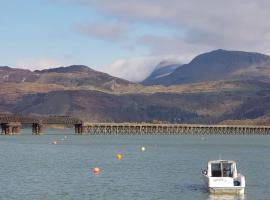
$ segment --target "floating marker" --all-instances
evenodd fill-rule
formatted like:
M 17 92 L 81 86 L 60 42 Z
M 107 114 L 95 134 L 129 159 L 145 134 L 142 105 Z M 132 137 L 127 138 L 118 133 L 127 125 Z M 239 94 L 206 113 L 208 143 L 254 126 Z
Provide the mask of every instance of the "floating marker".
M 145 147 L 142 146 L 140 150 L 143 152 L 145 151 Z
M 95 175 L 99 174 L 101 170 L 99 169 L 101 168 L 95 167 L 92 169 L 92 173 Z
M 115 157 L 117 161 L 118 160 L 121 160 L 123 156 L 121 155 L 123 154 L 117 153 Z
M 50 144 L 54 144 L 55 145 L 59 143 L 55 140 L 49 143 Z

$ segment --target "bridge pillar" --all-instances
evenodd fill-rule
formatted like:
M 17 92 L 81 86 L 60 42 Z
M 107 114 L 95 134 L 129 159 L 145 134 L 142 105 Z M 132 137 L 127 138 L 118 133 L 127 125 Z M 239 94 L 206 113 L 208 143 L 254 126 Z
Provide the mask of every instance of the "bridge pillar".
M 1 126 L 1 134 L 8 135 L 16 135 L 20 134 L 21 127 L 20 129 L 21 124 L 19 123 L 2 123 Z
M 10 130 L 8 124 L 9 123 L 2 123 L 1 126 L 1 134 L 4 135 L 9 135 Z
M 75 134 L 82 135 L 84 132 L 83 124 L 77 124 L 73 125 L 75 126 Z
M 42 132 L 42 125 L 38 123 L 33 123 L 32 126 L 32 135 L 40 135 Z
M 12 134 L 18 135 L 19 133 L 20 135 L 21 127 L 19 126 L 14 126 L 10 128 L 12 129 L 11 130 Z

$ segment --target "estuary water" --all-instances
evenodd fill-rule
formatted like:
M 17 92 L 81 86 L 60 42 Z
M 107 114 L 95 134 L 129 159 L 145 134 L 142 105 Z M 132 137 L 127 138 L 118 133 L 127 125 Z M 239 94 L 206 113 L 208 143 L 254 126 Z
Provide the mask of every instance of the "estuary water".
M 29 129 L 24 129 L 20 136 L 0 136 L 0 199 L 7 200 L 25 200 L 29 199 L 46 200 L 82 200 L 86 199 L 101 200 L 198 200 L 270 200 L 270 136 L 144 136 L 97 136 L 87 135 L 79 136 L 74 134 L 72 129 L 65 129 L 61 130 L 51 129 L 44 130 L 44 135 L 38 136 L 32 136 Z M 220 158 L 236 160 L 240 172 L 246 176 L 246 193 L 244 197 L 232 196 L 209 196 L 204 187 L 201 175 L 201 168 L 205 168 L 208 160 Z M 91 171 L 93 167 L 99 167 L 101 171 L 98 175 L 94 175 Z M 115 159 L 115 153 L 121 153 L 123 157 L 121 161 Z M 140 150 L 142 146 L 146 148 L 144 152 Z

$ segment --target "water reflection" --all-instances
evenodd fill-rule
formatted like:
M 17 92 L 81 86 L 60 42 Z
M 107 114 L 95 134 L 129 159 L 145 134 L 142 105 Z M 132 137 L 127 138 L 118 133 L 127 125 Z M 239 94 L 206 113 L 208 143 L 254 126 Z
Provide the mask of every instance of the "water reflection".
M 245 200 L 245 196 L 243 195 L 219 195 L 209 194 L 208 199 L 206 200 Z

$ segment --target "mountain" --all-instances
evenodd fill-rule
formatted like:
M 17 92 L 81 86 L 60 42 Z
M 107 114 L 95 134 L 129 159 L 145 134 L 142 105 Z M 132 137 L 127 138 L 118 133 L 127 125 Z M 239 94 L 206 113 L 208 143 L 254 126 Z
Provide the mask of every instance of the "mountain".
M 72 65 L 72 66 L 50 69 L 39 71 L 35 71 L 35 73 L 39 73 L 40 77 L 37 81 L 38 83 L 49 84 L 53 84 L 62 85 L 66 87 L 83 87 L 85 88 L 90 87 L 95 88 L 98 90 L 114 90 L 118 88 L 123 87 L 135 84 L 126 80 L 111 76 L 108 74 L 96 71 L 86 66 L 80 65 Z
M 169 75 L 160 77 L 155 80 L 154 84 L 161 85 L 170 86 L 168 85 L 186 84 L 202 82 L 210 81 L 227 80 L 246 80 L 255 79 L 270 81 L 270 57 L 266 55 L 258 53 L 238 51 L 229 51 L 221 49 L 199 55 L 193 59 L 190 63 L 183 65 L 170 74 Z
M 12 83 L 30 82 L 34 82 L 38 79 L 38 75 L 34 73 L 29 70 L 20 69 L 12 68 L 11 68 L 7 66 L 0 66 L 0 83 L 8 82 Z
M 72 66 L 63 67 L 53 68 L 41 70 L 36 70 L 33 72 L 41 74 L 44 73 L 73 73 L 87 72 L 91 71 L 91 72 L 95 71 L 87 66 L 83 65 L 70 65 Z
M 70 88 L 70 87 L 77 88 L 79 87 L 84 88 L 89 88 L 99 90 L 105 90 L 109 91 L 116 90 L 119 88 L 131 86 L 136 84 L 126 80 L 111 76 L 105 73 L 100 72 L 92 69 L 86 66 L 80 65 L 71 65 L 73 66 L 55 68 L 42 70 L 37 70 L 33 72 L 29 70 L 19 69 L 7 67 L 0 67 L 0 83 L 24 83 L 28 82 L 38 84 L 42 84 L 46 85 L 50 84 L 57 85 Z
M 180 66 L 168 75 L 167 66 L 176 64 L 163 62 L 157 67 L 152 80 L 158 80 L 170 77 L 164 86 L 160 85 L 145 86 L 127 81 L 92 69 L 82 65 L 76 65 L 36 71 L 32 71 L 7 67 L 0 67 L 0 112 L 9 113 L 47 115 L 68 115 L 92 122 L 147 122 L 190 123 L 216 123 L 231 124 L 235 123 L 250 124 L 260 124 L 269 125 L 270 117 L 270 92 L 269 69 L 269 57 L 263 54 L 233 51 L 218 50 L 197 56 L 188 64 Z M 188 79 L 179 79 L 179 77 L 188 77 Z
M 141 82 L 144 85 L 156 85 L 156 81 L 160 78 L 166 76 L 170 74 L 177 68 L 181 66 L 182 65 L 175 62 L 166 61 L 162 61 L 156 66 L 154 70 L 146 79 Z

